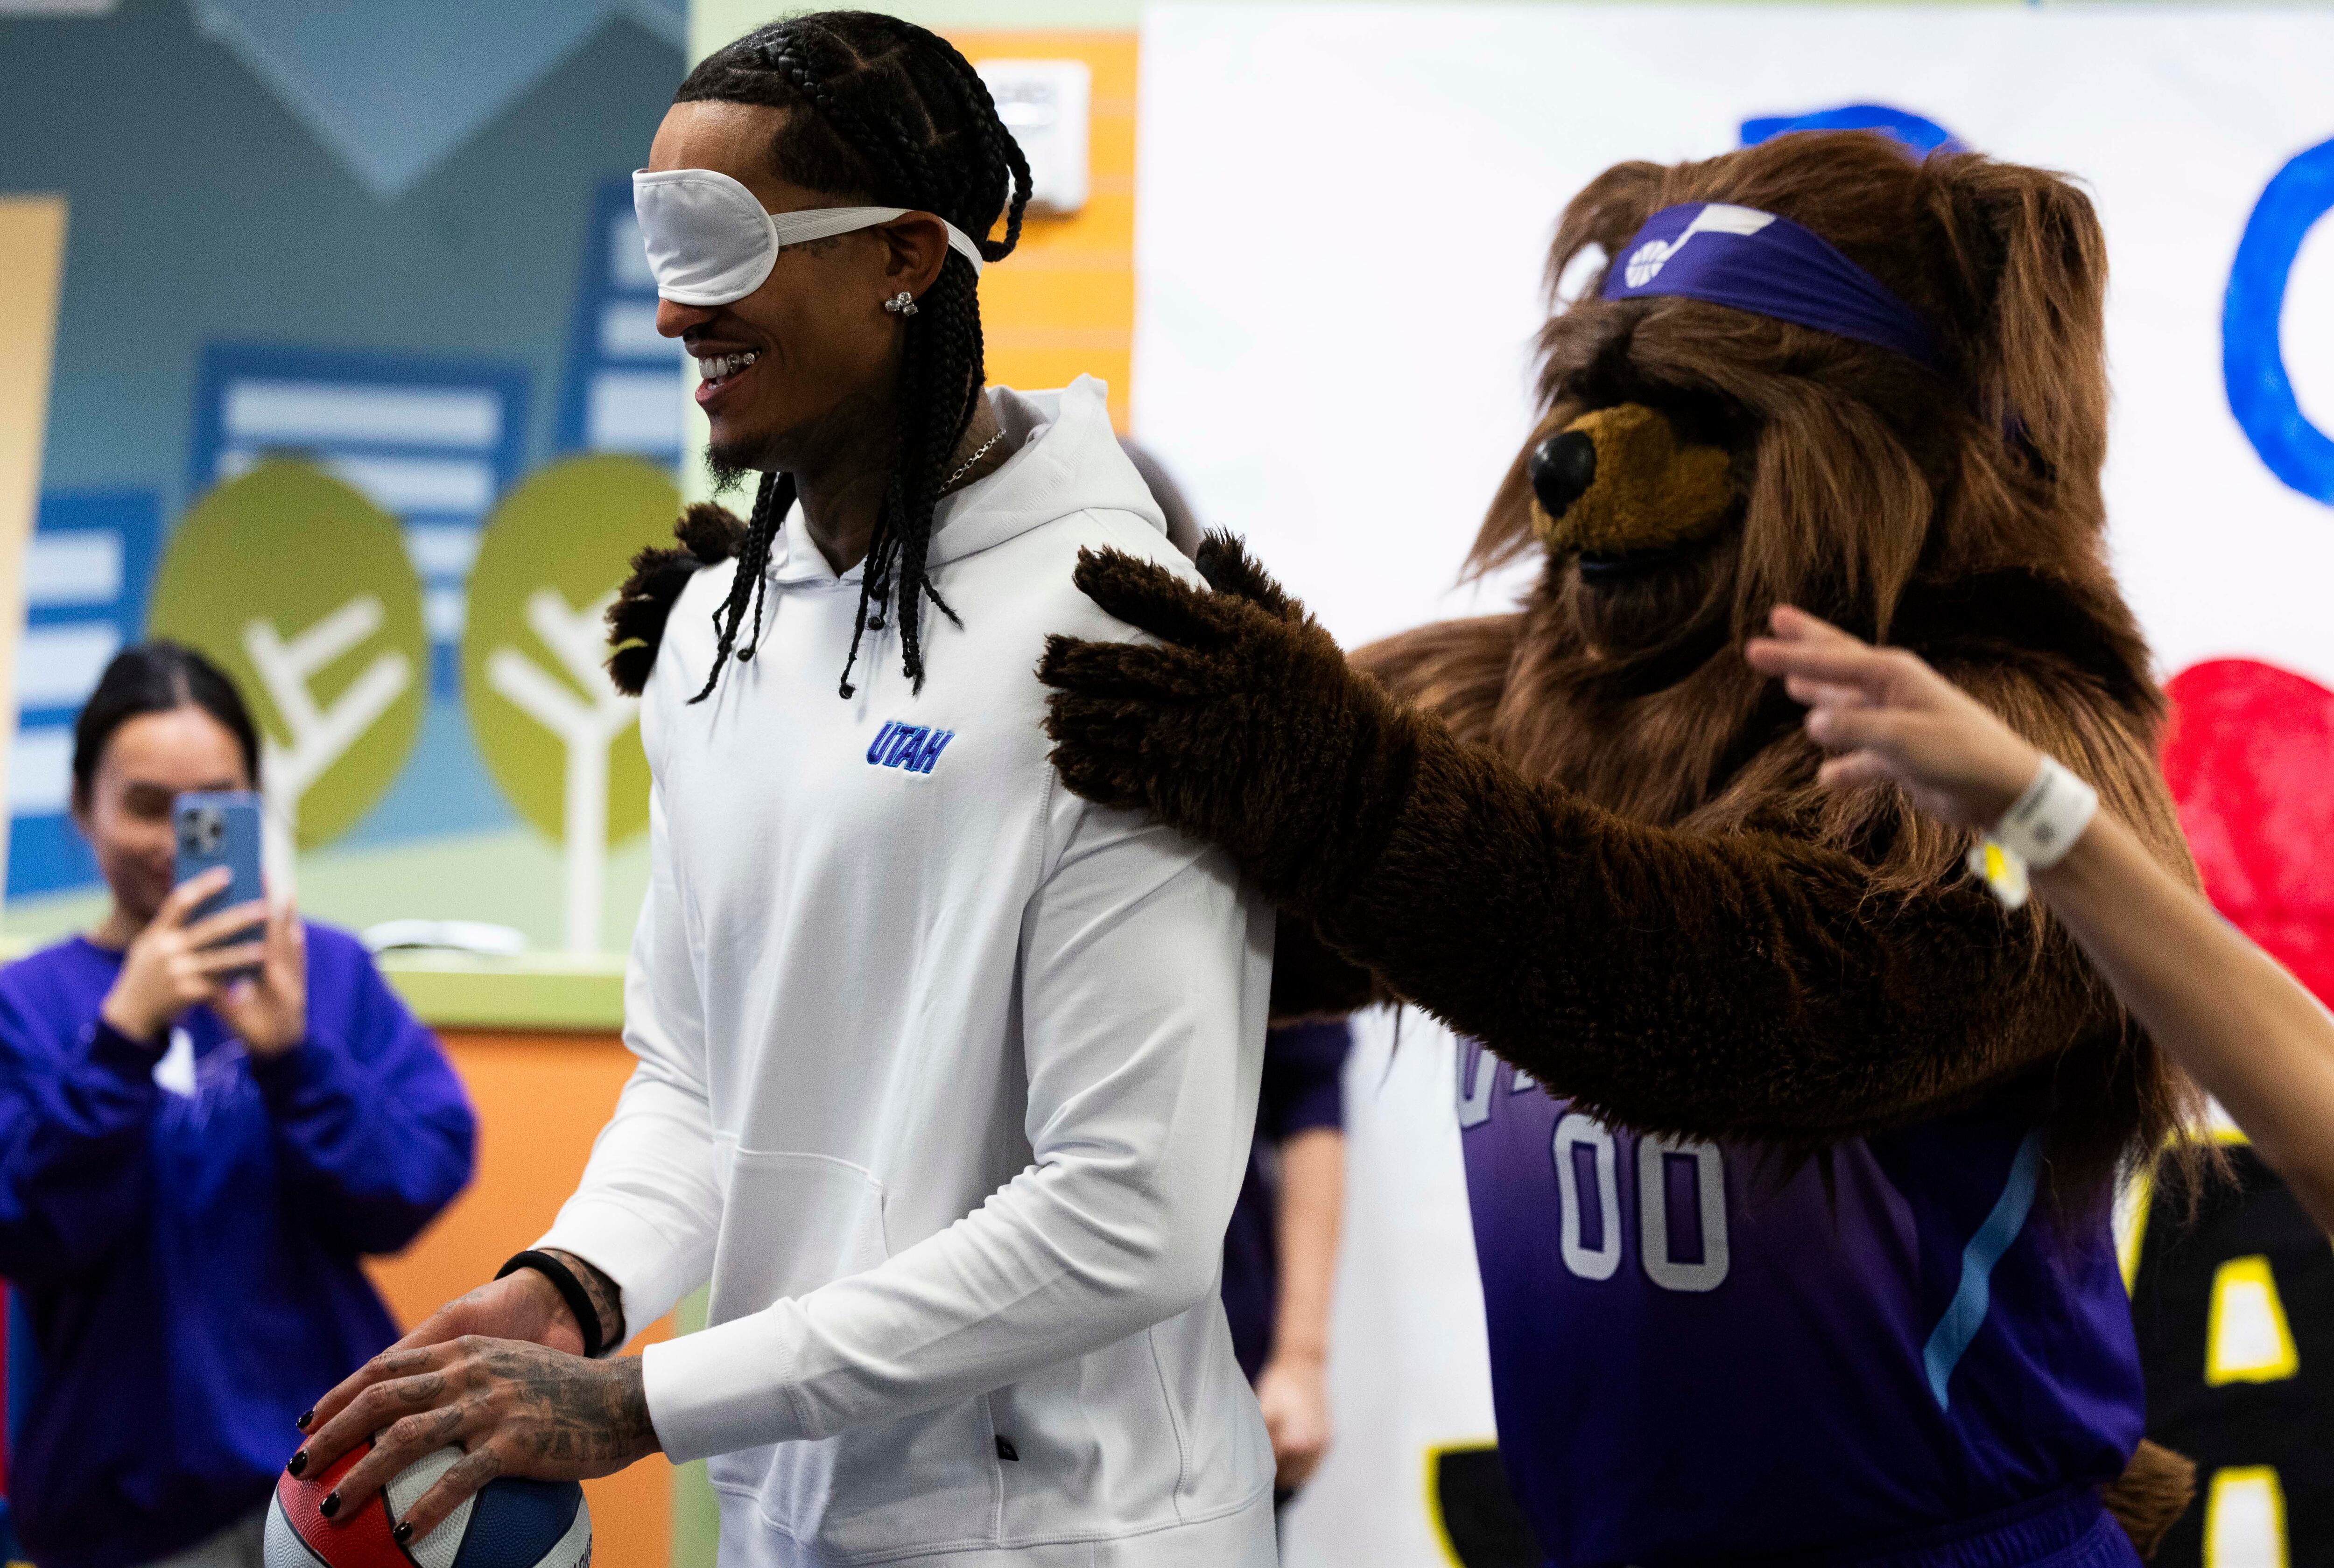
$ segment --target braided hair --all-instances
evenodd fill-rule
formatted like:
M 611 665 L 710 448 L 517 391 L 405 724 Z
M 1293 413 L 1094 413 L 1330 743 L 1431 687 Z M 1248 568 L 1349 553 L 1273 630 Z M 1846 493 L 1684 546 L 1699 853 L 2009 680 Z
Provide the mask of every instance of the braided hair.
M 681 84 L 674 101 L 720 101 L 785 108 L 791 111 L 773 149 L 776 170 L 787 181 L 816 191 L 934 213 L 972 237 L 987 261 L 1005 257 L 1017 245 L 1031 183 L 1026 159 L 1002 123 L 985 83 L 960 53 L 936 34 L 894 17 L 866 12 L 821 12 L 767 24 L 705 59 Z M 923 680 L 922 601 L 957 620 L 927 575 L 927 557 L 935 506 L 947 479 L 947 464 L 976 412 L 987 375 L 975 275 L 969 260 L 950 249 L 938 277 L 902 323 L 905 337 L 897 394 L 898 446 L 866 556 L 852 644 L 838 691 L 847 699 L 863 633 L 884 628 L 887 608 L 897 615 L 905 674 L 920 691 Z M 774 537 L 797 496 L 791 474 L 765 474 L 739 550 L 739 566 L 728 600 L 715 612 L 716 658 L 697 701 L 710 694 L 728 659 L 750 659 L 760 635 L 766 568 Z M 750 604 L 754 630 L 741 648 L 738 638 Z M 986 238 L 1001 212 L 1007 222 L 1002 241 Z

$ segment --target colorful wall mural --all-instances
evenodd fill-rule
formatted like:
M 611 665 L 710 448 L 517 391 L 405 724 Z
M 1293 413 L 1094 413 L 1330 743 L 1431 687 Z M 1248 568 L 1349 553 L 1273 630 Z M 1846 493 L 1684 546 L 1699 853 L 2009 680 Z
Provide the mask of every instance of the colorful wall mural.
M 302 902 L 316 916 L 359 927 L 398 917 L 468 918 L 513 926 L 537 948 L 621 942 L 646 870 L 633 811 L 600 809 L 599 853 L 571 853 L 564 765 L 490 761 L 473 723 L 487 667 L 464 661 L 475 570 L 504 503 L 528 476 L 584 454 L 622 473 L 618 484 L 574 490 L 564 517 L 527 511 L 545 582 L 497 583 L 533 666 L 536 717 L 555 697 L 590 711 L 601 696 L 574 656 L 543 643 L 530 593 L 561 592 L 567 628 L 620 578 L 624 554 L 664 528 L 682 441 L 681 358 L 658 336 L 626 184 L 684 70 L 682 0 L 521 0 L 467 9 L 402 0 L 338 9 L 284 0 L 128 0 L 115 7 L 0 18 L 0 190 L 63 194 L 71 216 L 36 534 L 30 551 L 10 812 L 6 929 L 42 936 L 83 921 L 98 903 L 93 866 L 69 820 L 70 719 L 114 651 L 150 630 L 196 641 L 235 669 L 268 732 L 282 842 L 297 842 Z M 233 552 L 190 549 L 206 529 Z M 550 765 L 545 802 L 526 769 Z

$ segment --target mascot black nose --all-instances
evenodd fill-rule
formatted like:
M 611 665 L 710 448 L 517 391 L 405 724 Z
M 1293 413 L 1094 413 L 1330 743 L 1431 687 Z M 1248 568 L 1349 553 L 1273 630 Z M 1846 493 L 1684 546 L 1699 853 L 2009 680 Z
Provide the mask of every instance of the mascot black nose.
M 1593 438 L 1585 431 L 1567 431 L 1550 436 L 1535 449 L 1529 460 L 1529 476 L 1535 495 L 1550 519 L 1558 517 L 1590 487 L 1596 476 L 1596 455 Z

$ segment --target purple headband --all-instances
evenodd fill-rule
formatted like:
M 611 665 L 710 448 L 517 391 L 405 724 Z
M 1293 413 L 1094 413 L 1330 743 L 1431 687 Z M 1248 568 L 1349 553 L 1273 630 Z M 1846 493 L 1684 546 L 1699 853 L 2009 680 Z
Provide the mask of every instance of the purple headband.
M 1711 203 L 1673 206 L 1656 212 L 1608 265 L 1602 293 L 1608 301 L 1668 294 L 1700 299 L 1887 348 L 1943 373 L 1945 355 L 1934 332 L 1913 309 L 1816 233 L 1778 216 L 1734 205 Z

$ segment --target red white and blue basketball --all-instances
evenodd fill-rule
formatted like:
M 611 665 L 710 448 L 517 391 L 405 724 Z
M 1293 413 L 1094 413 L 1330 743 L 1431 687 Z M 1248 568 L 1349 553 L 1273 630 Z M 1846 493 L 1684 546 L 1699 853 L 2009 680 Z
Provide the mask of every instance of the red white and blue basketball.
M 320 1512 L 321 1502 L 371 1446 L 362 1443 L 316 1477 L 280 1478 L 266 1525 L 265 1568 L 589 1568 L 592 1534 L 588 1510 L 578 1484 L 500 1477 L 461 1504 L 430 1534 L 400 1546 L 392 1534 L 400 1517 L 462 1454 L 451 1446 L 424 1457 L 391 1479 L 381 1494 L 328 1521 Z

